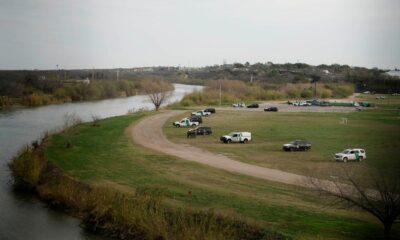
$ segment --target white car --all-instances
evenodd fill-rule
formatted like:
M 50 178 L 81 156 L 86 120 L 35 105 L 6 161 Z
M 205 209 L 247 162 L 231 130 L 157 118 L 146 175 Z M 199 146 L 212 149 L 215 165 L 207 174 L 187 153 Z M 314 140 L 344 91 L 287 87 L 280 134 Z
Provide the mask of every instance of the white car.
M 173 123 L 173 126 L 178 127 L 194 127 L 199 125 L 199 122 L 194 122 L 189 119 L 189 118 L 185 118 L 180 121 L 177 121 Z
M 246 104 L 244 103 L 236 103 L 232 104 L 232 107 L 238 108 L 242 108 L 246 107 Z
M 227 135 L 224 135 L 220 137 L 220 141 L 224 142 L 225 143 L 238 142 L 242 143 L 246 143 L 252 140 L 250 132 L 232 132 Z
M 311 106 L 311 103 L 310 103 L 306 101 L 301 101 L 297 102 L 295 102 L 294 101 L 293 106 Z
M 335 156 L 335 160 L 338 161 L 346 162 L 349 161 L 357 161 L 361 162 L 364 159 L 366 159 L 366 152 L 364 149 L 360 149 L 359 148 L 355 149 L 347 149 L 340 153 L 336 153 Z
M 192 111 L 191 115 L 202 116 L 209 116 L 212 114 L 210 112 L 206 112 L 202 110 L 199 111 L 193 112 Z

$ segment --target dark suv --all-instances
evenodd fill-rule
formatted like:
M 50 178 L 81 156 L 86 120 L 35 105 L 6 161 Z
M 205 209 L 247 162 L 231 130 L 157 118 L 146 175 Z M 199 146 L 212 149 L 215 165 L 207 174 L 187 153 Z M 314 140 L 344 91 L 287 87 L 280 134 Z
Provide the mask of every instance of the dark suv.
M 249 105 L 248 104 L 247 108 L 259 108 L 259 104 L 257 103 L 253 103 Z
M 304 140 L 295 140 L 283 145 L 283 150 L 286 151 L 309 151 L 307 150 L 311 149 L 311 143 L 308 142 Z
M 193 129 L 188 130 L 187 135 L 188 138 L 192 137 L 196 137 L 196 135 L 208 135 L 212 134 L 212 130 L 211 127 L 199 126 L 201 127 L 197 127 Z
M 278 108 L 276 107 L 267 107 L 269 108 L 265 108 L 264 111 L 268 111 L 277 112 L 278 110 Z
M 194 115 L 189 116 L 191 117 L 187 117 L 191 120 L 189 121 L 196 122 L 202 123 L 202 117 L 200 116 Z
M 205 112 L 216 113 L 216 112 L 215 108 L 208 108 L 203 111 Z

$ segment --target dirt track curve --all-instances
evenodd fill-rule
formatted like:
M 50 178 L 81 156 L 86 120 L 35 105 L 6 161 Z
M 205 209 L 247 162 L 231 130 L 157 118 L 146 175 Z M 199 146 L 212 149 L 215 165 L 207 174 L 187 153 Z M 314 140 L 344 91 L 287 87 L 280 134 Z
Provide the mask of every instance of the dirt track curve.
M 164 123 L 171 117 L 183 113 L 183 111 L 166 111 L 143 119 L 137 124 L 134 127 L 131 135 L 134 142 L 147 148 L 170 155 L 178 157 L 182 159 L 199 163 L 232 172 L 248 175 L 254 177 L 272 181 L 293 185 L 303 186 L 307 185 L 305 176 L 299 175 L 278 170 L 261 167 L 233 160 L 221 154 L 214 153 L 186 144 L 177 144 L 172 142 L 167 139 L 162 130 Z

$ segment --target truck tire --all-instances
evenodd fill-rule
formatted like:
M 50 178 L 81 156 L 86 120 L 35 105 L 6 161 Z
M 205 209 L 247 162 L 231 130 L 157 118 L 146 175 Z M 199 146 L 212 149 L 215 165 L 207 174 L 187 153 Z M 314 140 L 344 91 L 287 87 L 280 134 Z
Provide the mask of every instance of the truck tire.
M 347 163 L 348 158 L 346 157 L 344 157 L 343 160 L 344 163 Z
M 363 158 L 361 155 L 358 159 L 359 163 L 360 162 L 364 159 Z
M 228 139 L 226 142 L 229 144 L 230 142 L 231 144 L 231 139 Z
M 243 143 L 246 144 L 248 143 L 248 139 L 244 139 Z
M 192 124 L 192 127 L 196 127 L 196 124 Z

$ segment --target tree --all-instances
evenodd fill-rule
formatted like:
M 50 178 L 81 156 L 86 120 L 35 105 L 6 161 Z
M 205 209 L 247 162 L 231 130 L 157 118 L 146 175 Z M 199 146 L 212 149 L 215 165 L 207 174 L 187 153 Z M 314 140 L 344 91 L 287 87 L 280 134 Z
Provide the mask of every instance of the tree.
M 315 178 L 308 178 L 313 188 L 322 195 L 334 197 L 334 204 L 344 204 L 348 207 L 357 207 L 370 214 L 379 220 L 384 227 L 384 235 L 386 239 L 390 239 L 390 232 L 393 224 L 399 223 L 400 209 L 400 176 L 396 172 L 392 173 L 370 168 L 364 168 L 367 170 L 360 173 L 359 168 L 357 172 L 348 167 L 340 169 L 339 174 L 333 175 L 339 178 L 335 182 L 319 180 Z
M 321 78 L 319 75 L 313 75 L 315 74 L 311 75 L 311 77 L 312 81 L 310 82 L 314 83 L 314 96 L 316 99 L 317 91 L 317 82 L 319 82 Z
M 172 84 L 162 80 L 143 80 L 141 84 L 142 88 L 145 93 L 150 99 L 153 104 L 154 104 L 156 111 L 158 111 L 161 105 L 170 97 L 171 93 L 171 91 L 175 89 L 174 88 Z

